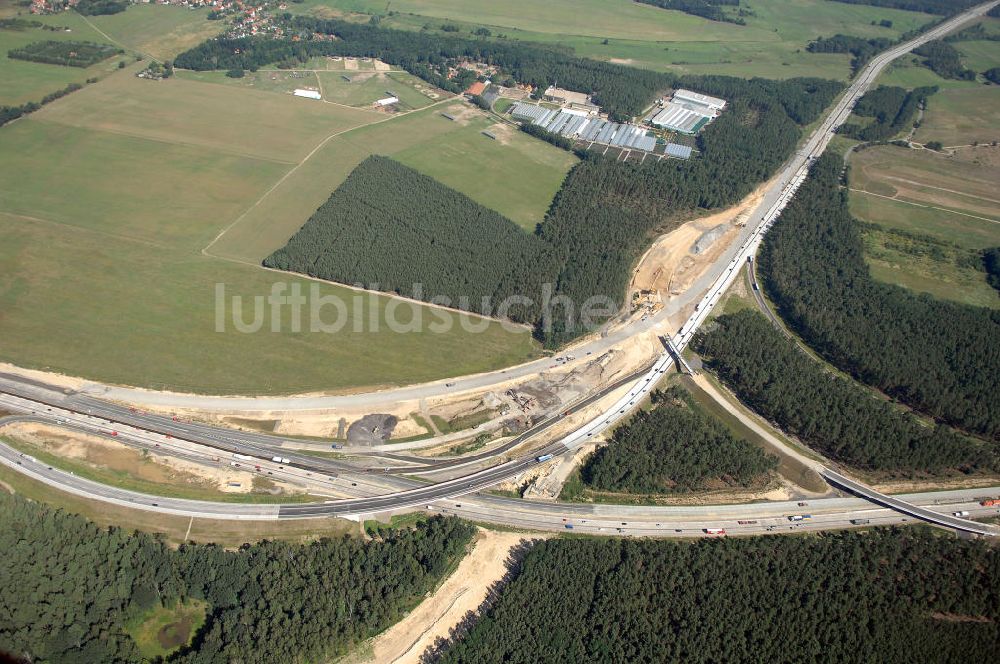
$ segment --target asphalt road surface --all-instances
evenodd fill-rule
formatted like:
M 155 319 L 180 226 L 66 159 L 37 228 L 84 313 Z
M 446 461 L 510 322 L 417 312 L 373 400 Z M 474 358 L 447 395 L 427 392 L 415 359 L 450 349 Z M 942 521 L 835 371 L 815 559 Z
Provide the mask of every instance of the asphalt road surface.
M 191 516 L 228 515 L 232 518 L 300 518 L 364 514 L 416 508 L 445 511 L 473 510 L 461 503 L 443 509 L 438 503 L 482 490 L 523 473 L 537 463 L 535 455 L 562 454 L 625 418 L 642 400 L 673 361 L 666 352 L 651 366 L 628 377 L 636 382 L 621 399 L 594 420 L 528 456 L 431 485 L 356 468 L 353 464 L 273 449 L 282 439 L 271 435 L 237 431 L 148 414 L 84 394 L 67 394 L 44 383 L 0 374 L 0 389 L 11 399 L 36 399 L 35 416 L 63 425 L 72 417 L 74 427 L 104 427 L 101 418 L 129 427 L 137 440 L 150 434 L 211 447 L 222 452 L 269 460 L 276 455 L 290 460 L 278 466 L 338 478 L 340 473 L 369 473 L 368 483 L 386 489 L 387 493 L 314 504 L 285 505 L 280 507 L 206 503 L 145 496 L 94 483 L 32 461 L 6 446 L 0 447 L 0 458 L 5 464 L 40 480 L 89 497 Z M 894 58 L 979 16 L 1000 2 L 996 0 L 952 18 L 915 39 L 875 57 L 852 84 L 800 151 L 786 165 L 777 183 L 766 193 L 742 242 L 717 264 L 715 279 L 693 316 L 675 337 L 675 345 L 682 349 L 739 272 L 740 265 L 754 252 L 767 229 L 805 177 L 810 162 L 823 151 L 838 126 L 884 66 Z M 326 408 L 384 402 L 387 393 L 333 397 L 262 399 L 240 399 L 169 395 L 127 390 L 105 392 L 106 397 L 150 403 L 149 398 L 182 399 L 160 405 L 261 409 Z M 473 517 L 513 525 L 548 523 L 549 518 L 569 519 L 571 514 L 597 514 L 598 506 L 551 505 L 482 496 L 466 500 L 478 510 Z M 793 530 L 847 525 L 858 514 L 872 511 L 871 503 L 856 499 L 822 499 L 827 500 L 857 500 L 831 515 L 786 524 L 787 515 L 771 513 L 784 505 L 777 503 L 709 508 L 717 513 L 734 510 L 745 515 L 767 515 L 768 523 L 736 524 L 766 532 L 782 527 Z M 884 497 L 832 470 L 828 480 L 898 511 L 895 516 L 878 513 L 877 519 L 923 519 L 971 532 L 993 532 L 937 510 L 921 509 L 898 498 Z M 600 506 L 614 511 L 614 519 L 602 519 L 597 523 L 572 523 L 574 530 L 615 533 L 626 532 L 666 531 L 666 527 L 648 521 L 677 513 L 678 508 L 639 508 L 624 506 Z M 518 368 L 454 380 L 456 386 L 426 385 L 391 391 L 393 400 L 412 399 L 487 386 L 539 371 L 538 361 Z M 665 310 L 649 320 L 622 328 L 596 344 L 646 331 L 664 320 Z M 979 515 L 983 511 L 962 492 L 951 492 L 966 511 Z M 705 524 L 732 521 L 713 519 L 709 513 L 695 526 L 705 528 L 726 527 Z M 587 405 L 617 388 L 610 386 L 583 401 Z M 643 524 L 632 527 L 625 515 L 635 513 Z M 562 419 L 558 416 L 543 423 L 543 430 Z M 493 449 L 484 458 L 499 454 Z M 936 501 L 946 496 L 934 493 Z

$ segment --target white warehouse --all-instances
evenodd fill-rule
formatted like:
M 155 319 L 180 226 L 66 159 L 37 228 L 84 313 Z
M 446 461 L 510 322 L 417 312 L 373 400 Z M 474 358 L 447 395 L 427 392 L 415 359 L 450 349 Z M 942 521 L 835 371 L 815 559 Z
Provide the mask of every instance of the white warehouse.
M 709 109 L 714 114 L 725 108 L 726 104 L 725 100 L 684 89 L 679 89 L 674 92 L 673 99 L 674 103 L 680 103 L 697 107 L 703 107 Z

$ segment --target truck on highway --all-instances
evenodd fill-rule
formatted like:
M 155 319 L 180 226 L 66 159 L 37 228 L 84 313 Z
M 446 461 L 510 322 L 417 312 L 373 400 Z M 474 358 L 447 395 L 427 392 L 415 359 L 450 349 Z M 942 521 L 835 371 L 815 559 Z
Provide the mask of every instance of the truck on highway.
M 234 453 L 232 456 L 236 459 L 244 460 L 248 461 L 253 459 L 254 458 L 248 455 L 238 454 Z
M 271 458 L 272 463 L 273 462 L 282 464 L 286 464 L 290 463 L 290 459 L 281 457 L 279 456 L 275 456 Z
M 787 517 L 789 521 L 797 522 L 811 519 L 811 515 L 807 514 L 802 515 L 792 515 Z
M 758 524 L 758 520 L 739 520 L 736 522 L 740 525 L 754 525 Z
M 854 525 L 865 525 L 870 523 L 870 519 L 864 518 L 862 519 L 852 519 L 851 518 L 850 523 Z
M 703 531 L 705 534 L 712 535 L 725 535 L 726 533 L 725 529 L 721 528 L 704 528 Z
M 993 507 L 1000 506 L 1000 499 L 994 498 L 990 498 L 981 501 L 979 505 L 986 507 Z
M 552 459 L 554 455 L 550 454 L 547 454 L 536 457 L 536 462 L 541 463 Z
M 569 523 L 568 523 L 563 526 L 567 529 L 574 529 L 574 525 Z
M 970 512 L 962 510 L 964 511 L 957 511 L 951 514 L 955 517 L 968 517 Z

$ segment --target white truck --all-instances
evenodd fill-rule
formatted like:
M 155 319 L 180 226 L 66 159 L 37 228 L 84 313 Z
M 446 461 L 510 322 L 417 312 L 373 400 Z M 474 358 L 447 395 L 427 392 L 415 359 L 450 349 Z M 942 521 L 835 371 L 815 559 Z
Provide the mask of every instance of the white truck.
M 282 464 L 286 464 L 290 463 L 290 459 L 288 458 L 284 458 L 279 456 L 275 456 L 271 458 L 271 461 L 277 463 Z

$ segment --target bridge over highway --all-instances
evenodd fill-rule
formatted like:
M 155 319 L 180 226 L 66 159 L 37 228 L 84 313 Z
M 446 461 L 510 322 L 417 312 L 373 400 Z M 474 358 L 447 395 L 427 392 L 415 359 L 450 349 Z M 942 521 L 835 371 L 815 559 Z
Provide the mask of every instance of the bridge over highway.
M 531 454 L 437 484 L 423 484 L 407 478 L 378 477 L 382 493 L 365 495 L 361 488 L 347 495 L 364 497 L 309 504 L 274 506 L 224 506 L 217 509 L 233 518 L 300 518 L 381 512 L 413 508 L 474 493 L 524 473 L 536 463 L 534 455 L 559 454 L 578 447 L 632 414 L 675 361 L 669 348 L 654 363 L 629 376 L 631 384 L 606 386 L 599 396 L 610 394 L 608 388 L 628 388 L 626 393 L 597 417 Z M 807 174 L 810 161 L 822 153 L 837 127 L 849 116 L 851 108 L 891 60 L 976 18 L 1000 2 L 994 0 L 946 21 L 918 37 L 877 56 L 864 69 L 801 149 L 788 163 L 753 215 L 742 242 L 727 253 L 717 269 L 719 273 L 694 313 L 670 342 L 678 356 L 735 278 Z M 141 435 L 153 434 L 256 455 L 268 460 L 276 437 L 139 413 L 124 406 L 83 394 L 67 394 L 42 382 L 0 375 L 0 388 L 10 398 L 36 400 L 49 405 L 35 414 L 58 423 L 54 409 L 62 408 L 59 419 L 76 418 L 80 427 L 99 427 L 98 418 L 125 423 L 141 431 Z M 829 469 L 823 474 L 832 484 L 909 518 L 916 518 L 966 532 L 995 535 L 995 529 L 945 515 L 901 499 L 886 496 Z M 165 509 L 166 499 L 133 494 L 107 497 L 100 486 L 37 464 L 1 445 L 3 463 L 58 487 L 70 485 L 82 495 L 129 502 L 147 509 Z M 551 518 L 553 513 L 578 514 L 580 509 L 565 505 L 538 506 L 521 501 L 478 496 L 469 500 L 491 505 L 490 520 L 500 523 L 523 524 L 510 515 L 530 508 Z M 289 465 L 313 472 L 325 472 L 327 480 L 336 478 L 339 473 L 360 475 L 365 471 L 338 460 L 315 458 L 283 451 L 293 462 Z M 475 381 L 507 381 L 511 375 L 475 377 Z M 593 395 L 575 406 L 579 408 L 592 403 Z M 424 388 L 403 388 L 419 396 Z M 841 528 L 846 519 L 829 521 Z M 183 506 L 176 509 L 202 509 L 206 504 L 199 507 Z M 250 400 L 257 409 L 263 406 L 261 401 Z M 344 398 L 361 399 L 372 395 L 358 395 Z M 755 509 L 773 511 L 774 505 Z M 768 512 L 768 518 L 782 519 Z M 641 331 L 652 328 L 646 323 Z M 648 514 L 660 514 L 654 508 Z
M 829 469 L 825 469 L 820 473 L 828 482 L 853 494 L 889 508 L 928 522 L 957 530 L 985 536 L 997 536 L 1000 532 L 995 527 L 928 509 L 891 496 L 880 493 L 871 488 L 844 475 Z

